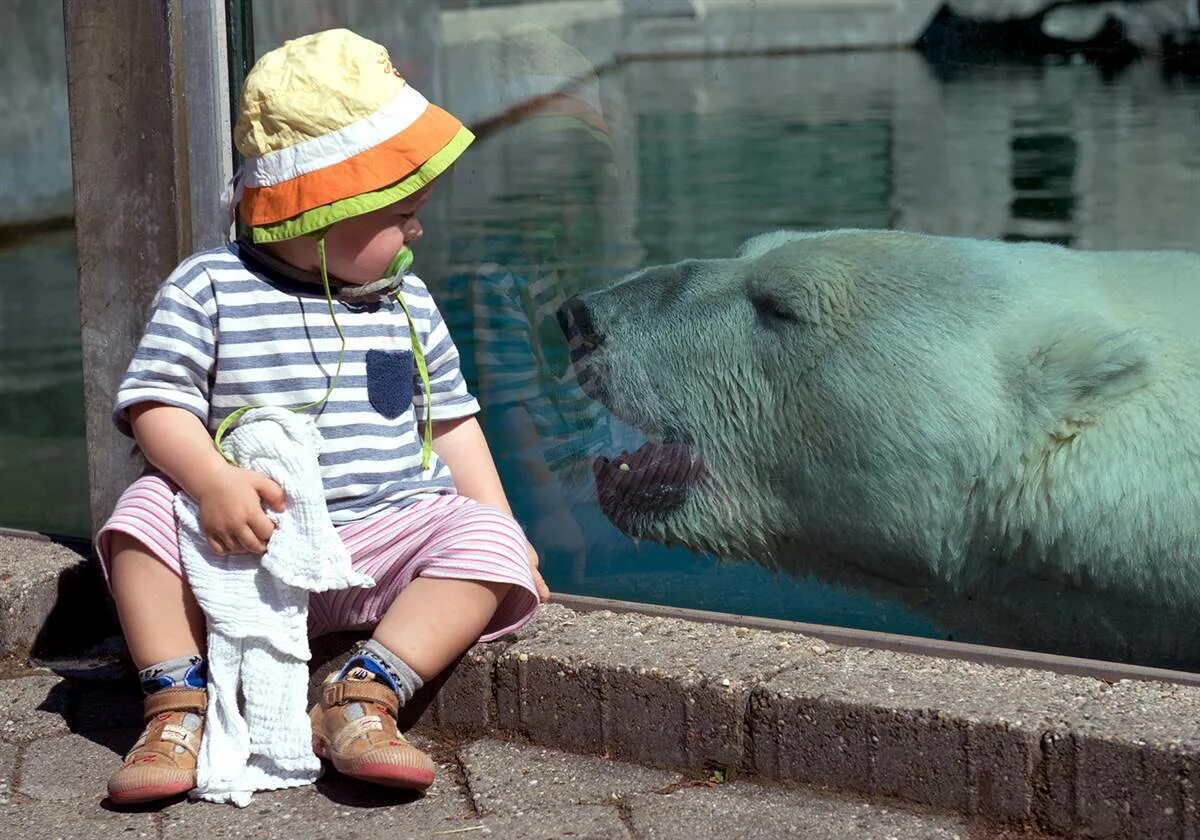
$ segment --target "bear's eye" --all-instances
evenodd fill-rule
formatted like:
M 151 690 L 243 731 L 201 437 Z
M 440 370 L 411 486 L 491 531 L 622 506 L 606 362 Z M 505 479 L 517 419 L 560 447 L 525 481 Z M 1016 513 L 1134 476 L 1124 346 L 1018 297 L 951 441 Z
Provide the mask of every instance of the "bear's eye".
M 756 295 L 751 298 L 752 304 L 759 319 L 770 324 L 787 323 L 798 323 L 799 319 L 786 302 L 772 296 Z

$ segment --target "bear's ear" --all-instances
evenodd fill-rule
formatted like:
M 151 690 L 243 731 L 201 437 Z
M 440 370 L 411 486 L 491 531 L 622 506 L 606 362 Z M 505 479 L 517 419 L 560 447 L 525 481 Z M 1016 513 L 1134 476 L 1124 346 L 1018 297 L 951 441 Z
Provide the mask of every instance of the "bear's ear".
M 1131 392 L 1144 386 L 1153 379 L 1158 350 L 1154 336 L 1142 329 L 1120 329 L 1109 323 L 1079 319 L 1057 324 L 1048 338 L 1037 345 L 1027 368 L 1028 392 L 1037 406 L 1057 421 L 1085 422 Z
M 784 230 L 778 230 L 759 234 L 748 239 L 739 247 L 735 255 L 738 258 L 753 259 L 763 255 L 788 242 L 800 239 L 813 238 L 814 233 Z

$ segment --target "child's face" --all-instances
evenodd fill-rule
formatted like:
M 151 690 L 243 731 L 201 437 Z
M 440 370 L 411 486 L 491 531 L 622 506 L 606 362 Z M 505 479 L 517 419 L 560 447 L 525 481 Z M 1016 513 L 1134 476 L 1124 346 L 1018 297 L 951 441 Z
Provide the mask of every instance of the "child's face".
M 403 200 L 374 211 L 336 223 L 329 230 L 326 236 L 326 257 L 329 274 L 343 281 L 353 283 L 367 283 L 380 278 L 398 251 L 421 237 L 423 230 L 415 215 L 430 197 L 431 186 L 427 186 Z

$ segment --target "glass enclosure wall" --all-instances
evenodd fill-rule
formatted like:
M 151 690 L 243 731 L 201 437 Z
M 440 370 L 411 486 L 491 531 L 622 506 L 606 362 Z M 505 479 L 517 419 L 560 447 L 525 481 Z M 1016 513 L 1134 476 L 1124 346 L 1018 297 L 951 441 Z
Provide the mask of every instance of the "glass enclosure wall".
M 302 32 L 343 25 L 383 43 L 417 89 L 478 128 L 479 140 L 435 190 L 415 264 L 448 320 L 516 514 L 542 555 L 550 587 L 562 591 L 1187 668 L 1200 665 L 1200 432 L 1186 400 L 1199 401 L 1200 258 L 1127 251 L 1200 248 L 1200 84 L 1128 43 L 1034 45 L 1034 30 L 966 22 L 944 10 L 918 49 L 614 61 L 621 24 L 554 13 L 579 4 L 513 4 L 512 17 L 473 18 L 469 3 L 254 2 L 256 52 Z M 798 235 L 752 239 L 782 229 Z
M 88 531 L 88 497 L 83 414 L 83 386 L 79 326 L 62 10 L 60 3 L 18 0 L 0 5 L 0 29 L 6 33 L 0 56 L 0 108 L 6 116 L 0 123 L 0 477 L 0 526 L 84 537 Z

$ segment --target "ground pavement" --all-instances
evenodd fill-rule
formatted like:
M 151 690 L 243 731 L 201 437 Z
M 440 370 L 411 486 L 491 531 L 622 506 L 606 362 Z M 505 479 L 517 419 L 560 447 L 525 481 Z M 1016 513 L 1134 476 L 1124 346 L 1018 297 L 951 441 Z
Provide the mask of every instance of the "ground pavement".
M 330 772 L 313 787 L 256 795 L 248 809 L 179 800 L 139 811 L 118 811 L 103 799 L 105 780 L 138 733 L 140 701 L 135 683 L 109 668 L 65 667 L 66 678 L 47 669 L 11 663 L 0 668 L 0 823 L 5 838 L 203 838 L 427 838 L 682 838 L 795 837 L 817 840 L 827 838 L 963 840 L 1034 838 L 1034 834 L 1001 833 L 957 816 L 795 787 L 755 784 L 749 780 L 699 777 L 486 737 L 458 743 L 412 737 L 436 757 L 440 776 L 425 796 L 402 794 L 361 786 Z

